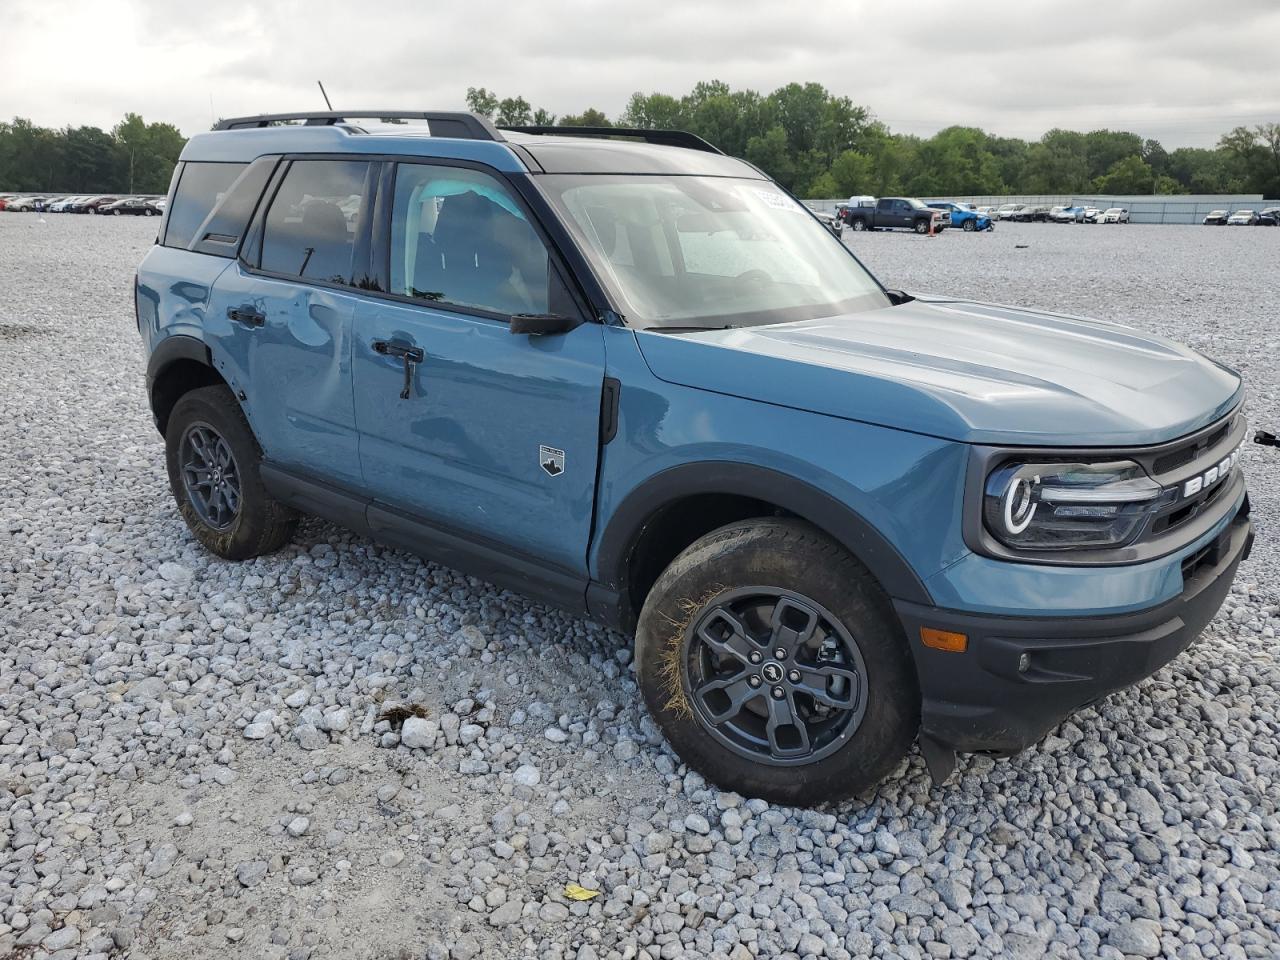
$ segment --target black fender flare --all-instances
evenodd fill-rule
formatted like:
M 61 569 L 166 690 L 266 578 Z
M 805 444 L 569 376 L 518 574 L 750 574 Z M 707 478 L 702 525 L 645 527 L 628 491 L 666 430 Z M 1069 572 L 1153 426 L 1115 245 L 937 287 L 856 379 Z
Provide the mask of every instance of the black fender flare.
M 187 335 L 172 335 L 161 340 L 152 351 L 147 363 L 146 380 L 149 396 L 156 377 L 170 364 L 179 360 L 193 360 L 211 368 L 213 364 L 211 353 L 208 345 L 198 338 Z
M 633 549 L 649 520 L 665 506 L 688 496 L 702 494 L 740 495 L 768 502 L 818 527 L 842 545 L 871 571 L 892 598 L 932 606 L 932 599 L 922 581 L 900 553 L 874 526 L 845 504 L 804 480 L 769 468 L 730 461 L 688 463 L 659 472 L 641 483 L 619 504 L 601 531 L 597 553 L 595 593 L 600 606 L 609 606 L 608 598 L 615 598 L 621 606 L 604 619 L 626 623 L 635 615 L 627 598 L 628 567 Z

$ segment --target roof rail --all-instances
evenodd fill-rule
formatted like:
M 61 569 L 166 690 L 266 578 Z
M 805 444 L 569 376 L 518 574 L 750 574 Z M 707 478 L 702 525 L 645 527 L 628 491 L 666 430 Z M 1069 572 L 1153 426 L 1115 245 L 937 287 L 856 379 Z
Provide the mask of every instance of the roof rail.
M 499 130 L 541 135 L 559 135 L 589 137 L 616 137 L 642 140 L 648 143 L 699 150 L 724 155 L 721 150 L 701 137 L 686 131 L 623 127 L 569 126 L 502 126 Z
M 470 112 L 351 110 L 269 114 L 231 118 L 220 120 L 213 129 L 217 131 L 266 127 L 302 120 L 306 126 L 326 126 L 349 122 L 354 119 L 399 120 L 415 119 L 428 121 L 433 136 L 480 140 L 501 141 L 506 140 L 487 118 Z

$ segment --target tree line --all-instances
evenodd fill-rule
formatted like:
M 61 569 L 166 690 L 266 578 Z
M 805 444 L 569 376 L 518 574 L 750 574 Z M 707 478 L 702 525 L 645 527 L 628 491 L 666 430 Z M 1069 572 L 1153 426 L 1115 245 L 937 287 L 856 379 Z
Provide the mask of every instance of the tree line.
M 1280 198 L 1280 122 L 1233 128 L 1211 148 L 1178 148 L 1168 152 L 1158 141 L 1129 132 L 1051 130 L 1035 141 L 996 136 L 976 127 L 953 125 L 927 138 L 893 132 L 868 109 L 815 83 L 790 83 L 768 94 L 704 80 L 683 96 L 637 92 L 614 119 L 595 107 L 560 117 L 517 96 L 502 97 L 482 87 L 466 90 L 467 107 L 503 125 L 622 126 L 687 130 L 706 139 L 727 153 L 752 162 L 797 195 L 810 198 L 880 195 L 946 196 L 950 195 L 1256 193 Z M 129 114 L 109 132 L 90 126 L 49 129 L 20 118 L 0 123 L 0 191 L 79 193 L 164 193 L 185 140 L 177 127 Z
M 622 115 L 612 119 L 596 108 L 559 118 L 545 109 L 535 109 L 521 96 L 502 98 L 484 88 L 468 88 L 468 107 L 504 125 L 608 125 L 686 130 L 703 137 L 727 153 L 751 161 L 796 194 L 809 199 L 869 195 L 945 196 L 950 195 L 1260 193 L 1269 198 L 1280 197 L 1280 123 L 1235 128 L 1224 134 L 1214 148 L 1178 148 L 1168 152 L 1159 142 L 1130 132 L 1051 130 L 1035 141 L 997 136 L 975 127 L 955 125 L 926 138 L 893 132 L 867 109 L 814 83 L 790 83 L 766 95 L 750 89 L 735 90 L 722 81 L 705 81 L 680 98 L 664 93 L 633 93 Z
M 109 133 L 93 125 L 53 129 L 37 126 L 27 119 L 17 118 L 10 122 L 0 122 L 0 190 L 15 192 L 159 194 L 166 193 L 173 170 L 186 139 L 176 126 L 166 123 L 147 123 L 136 113 L 128 113 Z

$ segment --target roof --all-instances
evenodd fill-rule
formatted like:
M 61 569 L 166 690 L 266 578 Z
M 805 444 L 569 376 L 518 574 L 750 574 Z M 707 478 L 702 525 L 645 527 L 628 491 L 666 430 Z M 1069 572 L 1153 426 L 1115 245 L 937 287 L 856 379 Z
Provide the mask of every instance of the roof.
M 280 153 L 324 153 L 393 155 L 470 160 L 508 173 L 671 174 L 764 178 L 751 164 L 724 155 L 691 135 L 662 131 L 624 131 L 623 136 L 650 137 L 658 142 L 545 132 L 531 133 L 513 129 L 499 131 L 485 121 L 469 131 L 471 136 L 434 136 L 426 123 L 351 122 L 336 114 L 308 114 L 305 123 L 278 124 L 279 117 L 241 118 L 223 121 L 217 130 L 192 136 L 181 154 L 182 161 L 247 162 L 264 155 Z M 668 145 L 683 139 L 702 144 L 702 148 Z M 450 133 L 461 129 L 457 123 L 450 123 Z

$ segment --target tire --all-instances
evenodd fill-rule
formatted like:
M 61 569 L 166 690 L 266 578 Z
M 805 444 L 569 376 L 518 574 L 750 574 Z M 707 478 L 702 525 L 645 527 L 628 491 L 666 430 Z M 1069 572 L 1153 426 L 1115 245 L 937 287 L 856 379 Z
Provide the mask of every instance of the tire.
M 119 209 L 115 209 L 117 210 L 112 211 L 113 215 L 118 216 L 120 216 L 123 212 Z
M 929 223 L 923 220 L 916 220 L 913 226 L 914 232 L 922 235 L 928 233 L 929 229 Z
M 243 560 L 274 552 L 290 541 L 298 520 L 296 512 L 272 498 L 263 486 L 259 471 L 262 452 L 240 407 L 228 387 L 218 385 L 196 389 L 182 396 L 172 410 L 166 428 L 166 461 L 171 490 L 185 522 L 198 541 L 213 553 L 227 560 Z M 187 484 L 195 473 L 184 465 L 218 462 L 217 477 L 236 489 L 235 509 L 226 509 L 230 504 L 226 498 L 214 498 L 211 491 L 202 494 L 197 483 Z M 223 444 L 231 464 L 227 462 L 216 442 Z M 201 459 L 196 448 L 207 450 L 209 457 Z M 214 512 L 209 501 L 214 501 L 224 509 Z M 194 440 L 197 433 L 204 435 L 198 443 Z
M 888 598 L 868 570 L 834 541 L 802 520 L 763 518 L 734 523 L 707 534 L 682 552 L 664 571 L 648 594 L 639 618 L 636 642 L 637 675 L 649 711 L 674 749 L 687 764 L 721 787 L 773 802 L 802 805 L 841 800 L 871 788 L 891 772 L 907 753 L 919 727 L 920 696 L 908 645 Z M 786 658 L 773 651 L 795 640 L 800 627 L 810 628 L 811 643 L 797 643 Z M 824 696 L 846 699 L 821 707 L 802 687 L 817 691 L 819 682 Z M 775 722 L 784 716 L 800 716 L 802 723 Z M 770 621 L 784 623 L 782 631 L 769 631 Z
M 856 232 L 862 232 L 867 229 L 866 220 L 859 218 L 851 220 L 850 225 L 851 229 Z
M 964 232 L 974 232 L 976 229 L 976 222 L 971 219 L 963 221 L 962 228 Z

